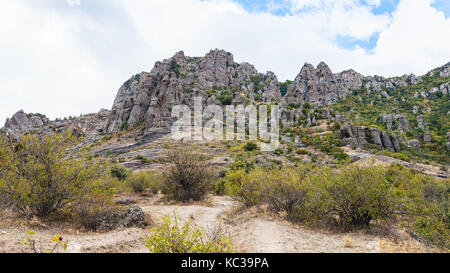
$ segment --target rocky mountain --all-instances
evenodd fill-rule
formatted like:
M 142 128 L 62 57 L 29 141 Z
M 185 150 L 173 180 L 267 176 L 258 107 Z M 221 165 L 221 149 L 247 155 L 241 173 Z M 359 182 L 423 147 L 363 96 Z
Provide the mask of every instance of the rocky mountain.
M 361 146 L 367 141 L 394 152 L 399 151 L 401 146 L 409 145 L 404 133 L 408 133 L 413 140 L 422 137 L 424 144 L 431 143 L 436 136 L 431 136 L 424 114 L 424 107 L 420 107 L 419 99 L 429 99 L 437 94 L 446 95 L 450 92 L 450 63 L 434 70 L 423 76 L 407 75 L 399 77 L 388 78 L 377 76 L 364 76 L 353 69 L 334 74 L 324 61 L 316 67 L 306 62 L 293 82 L 280 83 L 273 72 L 260 73 L 249 63 L 236 63 L 232 54 L 223 50 L 214 49 L 202 57 L 187 57 L 182 50 L 170 58 L 156 63 L 150 72 L 142 72 L 133 76 L 120 87 L 111 111 L 103 110 L 96 114 L 87 115 L 71 120 L 51 121 L 40 115 L 28 115 L 20 111 L 7 121 L 1 132 L 16 139 L 22 134 L 34 131 L 40 134 L 69 130 L 93 142 L 103 134 L 116 133 L 139 124 L 143 127 L 145 134 L 162 128 L 169 129 L 172 122 L 171 110 L 174 105 L 182 104 L 193 106 L 193 97 L 202 97 L 204 106 L 211 104 L 225 105 L 263 103 L 276 103 L 280 105 L 283 126 L 290 126 L 306 120 L 305 126 L 310 126 L 322 117 L 305 111 L 306 106 L 319 109 L 327 119 L 335 119 L 348 127 L 342 127 L 343 137 L 350 146 Z M 380 119 L 387 133 L 368 122 L 370 126 L 362 127 L 352 125 L 359 117 L 347 117 L 353 110 L 342 115 L 335 111 L 331 114 L 329 105 L 335 105 L 346 98 L 357 99 L 359 104 L 368 106 L 405 104 L 406 109 L 383 111 L 383 106 L 375 111 L 377 116 L 371 117 L 375 123 Z M 283 84 L 287 93 L 282 97 L 281 90 Z M 412 112 L 413 117 L 405 115 L 402 111 Z M 417 105 L 409 106 L 411 100 L 417 101 Z M 391 134 L 394 130 L 402 137 Z M 440 134 L 446 134 L 445 129 L 441 129 Z M 417 133 L 412 133 L 416 128 L 421 131 Z M 419 147 L 415 141 L 413 147 Z M 431 84 L 436 82 L 440 85 Z
M 178 104 L 193 105 L 193 97 L 203 97 L 205 105 L 215 103 L 221 105 L 240 103 L 251 101 L 262 101 L 269 102 L 282 99 L 277 78 L 273 73 L 269 72 L 265 74 L 258 73 L 254 67 L 247 63 L 234 63 L 233 55 L 225 51 L 216 49 L 211 51 L 203 57 L 199 58 L 186 57 L 182 51 L 179 52 L 172 57 L 161 62 L 157 62 L 150 73 L 144 72 L 134 76 L 120 88 L 111 111 L 111 115 L 104 127 L 106 132 L 116 132 L 127 126 L 132 126 L 143 120 L 146 124 L 146 128 L 163 127 L 170 125 L 171 107 Z
M 390 97 L 387 91 L 413 84 L 421 83 L 422 79 L 412 74 L 388 79 L 378 76 L 365 77 L 355 71 L 350 70 L 334 74 L 326 64 L 322 62 L 316 68 L 310 64 L 305 64 L 296 78 L 288 87 L 286 96 L 282 96 L 280 90 L 280 84 L 275 74 L 270 71 L 264 74 L 260 73 L 251 65 L 247 63 L 235 63 L 231 53 L 218 49 L 212 50 L 203 57 L 186 57 L 181 50 L 172 57 L 161 62 L 157 62 L 151 72 L 143 72 L 132 77 L 120 88 L 111 111 L 111 115 L 104 127 L 105 132 L 117 132 L 125 127 L 134 125 L 139 122 L 145 122 L 147 129 L 158 127 L 166 127 L 171 123 L 170 110 L 173 105 L 181 104 L 192 105 L 192 97 L 197 96 L 204 97 L 204 105 L 214 103 L 219 105 L 262 102 L 276 102 L 281 105 L 298 104 L 306 103 L 318 106 L 328 105 L 348 96 L 354 90 L 363 88 L 371 92 L 375 92 L 384 97 Z
M 0 132 L 10 138 L 17 140 L 23 135 L 29 133 L 36 133 L 39 135 L 66 132 L 66 131 L 70 132 L 77 137 L 83 137 L 83 143 L 90 143 L 99 139 L 103 133 L 102 129 L 107 119 L 110 115 L 110 111 L 104 109 L 94 114 L 89 114 L 78 117 L 68 119 L 51 121 L 45 116 L 41 114 L 27 114 L 22 110 L 19 111 L 10 118 L 7 119 L 4 127 L 0 129 Z

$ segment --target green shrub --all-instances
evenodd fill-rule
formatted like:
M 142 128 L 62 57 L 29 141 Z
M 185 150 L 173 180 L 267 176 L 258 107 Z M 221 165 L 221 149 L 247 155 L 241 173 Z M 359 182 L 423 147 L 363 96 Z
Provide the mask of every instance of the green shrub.
M 222 94 L 217 97 L 217 99 L 224 105 L 231 105 L 233 99 L 233 95 L 229 94 Z
M 280 170 L 276 169 L 266 172 L 267 178 L 266 182 L 263 185 L 262 199 L 268 203 L 269 209 L 275 212 L 285 212 L 289 220 L 295 220 L 298 215 L 297 211 L 305 209 L 305 204 L 309 187 L 307 179 L 308 168 L 302 167 L 297 169 Z
M 346 161 L 350 159 L 350 156 L 344 152 L 336 152 L 332 154 L 334 155 L 333 156 L 336 160 L 341 161 Z
M 127 177 L 126 181 L 126 185 L 136 193 L 142 193 L 147 190 L 151 190 L 149 191 L 156 195 L 162 188 L 162 178 L 150 171 L 140 171 L 132 174 Z
M 67 152 L 78 142 L 69 134 L 52 135 L 46 135 L 41 138 L 36 135 L 23 136 L 17 143 L 11 143 L 0 136 L 0 195 L 9 200 L 20 214 L 29 217 L 36 216 L 41 217 L 67 210 L 73 210 L 78 204 L 82 203 L 91 196 L 96 196 L 105 202 L 112 194 L 107 177 L 106 166 L 88 159 L 84 156 L 77 159 L 67 156 Z
M 252 142 L 248 142 L 243 146 L 245 147 L 243 147 L 245 151 L 255 151 L 260 149 L 260 148 L 256 143 Z
M 247 173 L 245 169 L 239 169 L 235 170 L 231 170 L 226 176 L 225 181 L 226 179 L 225 185 L 228 193 L 233 196 L 237 197 L 239 201 L 246 205 L 248 207 L 250 207 L 259 203 L 260 203 L 262 195 L 262 186 L 265 176 L 265 172 L 259 169 L 254 170 L 249 173 Z
M 137 155 L 135 159 L 141 161 L 141 163 L 145 164 L 150 162 L 151 160 L 142 155 Z
M 224 236 L 224 234 L 222 226 L 218 225 L 213 229 L 206 231 L 200 227 L 194 225 L 192 219 L 186 222 L 182 222 L 177 215 L 173 217 L 166 215 L 146 234 L 143 241 L 145 246 L 153 253 L 232 253 L 236 252 L 232 242 L 228 237 Z
M 304 149 L 297 149 L 296 152 L 297 154 L 302 155 L 309 155 L 311 154 L 308 150 Z
M 212 182 L 216 175 L 210 164 L 199 154 L 191 149 L 184 149 L 182 148 L 169 151 L 167 155 L 167 161 L 170 165 L 163 171 L 163 177 L 164 181 L 163 192 L 165 194 L 170 198 L 178 201 L 187 202 L 191 200 L 197 201 L 202 199 L 212 188 Z
M 279 155 L 279 156 L 284 154 L 283 150 L 279 148 L 277 148 L 274 152 L 275 155 Z
M 111 166 L 110 171 L 110 172 L 112 176 L 117 178 L 121 181 L 124 181 L 131 173 L 133 171 L 121 165 L 115 164 Z
M 325 191 L 323 198 L 327 201 L 326 210 L 327 214 L 339 216 L 339 223 L 342 228 L 369 226 L 371 220 L 387 220 L 393 217 L 396 206 L 391 184 L 386 178 L 383 168 L 371 166 L 372 167 L 363 167 L 356 165 L 352 165 L 341 168 L 338 172 L 333 171 L 327 172 L 323 171 L 322 175 L 323 179 L 322 184 Z
M 214 184 L 213 193 L 216 195 L 220 196 L 225 194 L 226 192 L 226 188 L 225 183 L 226 183 L 225 179 L 221 178 L 222 179 L 218 179 Z

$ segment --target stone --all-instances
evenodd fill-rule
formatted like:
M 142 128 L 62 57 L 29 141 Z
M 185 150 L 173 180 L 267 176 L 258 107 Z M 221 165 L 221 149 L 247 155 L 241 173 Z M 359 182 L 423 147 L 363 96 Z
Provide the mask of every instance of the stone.
M 112 108 L 110 117 L 104 125 L 105 133 L 119 132 L 123 123 L 132 126 L 141 120 L 145 120 L 145 131 L 149 132 L 154 128 L 170 127 L 173 122 L 170 109 L 176 105 L 183 104 L 193 107 L 193 97 L 204 97 L 204 108 L 208 104 L 221 104 L 225 103 L 244 104 L 248 98 L 252 102 L 258 100 L 268 103 L 282 100 L 279 83 L 274 73 L 261 74 L 251 65 L 247 63 L 239 64 L 235 62 L 232 54 L 223 50 L 214 49 L 203 57 L 195 58 L 185 56 L 181 50 L 172 57 L 161 62 L 157 62 L 151 72 L 143 72 L 130 78 L 119 90 Z M 230 98 L 226 100 L 219 100 L 226 96 Z
M 306 63 L 303 67 L 298 75 L 294 80 L 293 84 L 288 87 L 287 93 L 283 99 L 288 103 L 297 103 L 306 102 L 315 105 L 325 105 L 333 103 L 337 101 L 339 97 L 339 89 L 336 83 L 336 78 L 327 65 L 323 61 L 315 69 L 313 65 Z
M 55 133 L 68 132 L 77 137 L 83 136 L 82 144 L 91 143 L 101 138 L 103 133 L 102 129 L 105 121 L 109 118 L 110 113 L 108 110 L 102 109 L 98 113 L 85 115 L 71 119 L 59 120 L 51 121 L 43 115 L 39 114 L 26 114 L 21 110 L 16 113 L 11 119 L 7 119 L 4 127 L 0 131 L 3 134 L 17 141 L 22 136 L 28 133 L 33 132 L 41 136 Z
M 424 119 L 423 115 L 419 115 L 417 118 L 418 128 L 424 130 L 426 130 L 427 126 L 427 124 L 425 120 Z
M 146 226 L 146 218 L 145 214 L 140 207 L 132 206 L 133 207 L 124 208 L 116 210 L 107 211 L 98 219 L 97 229 L 103 231 L 109 231 L 114 230 L 121 227 L 142 227 Z
M 374 128 L 370 128 L 369 130 L 371 137 L 371 139 L 372 143 L 380 147 L 381 148 L 383 148 L 383 144 L 381 138 L 381 131 L 378 129 Z
M 391 140 L 391 139 L 390 135 L 386 132 L 382 132 L 382 137 L 383 147 L 388 150 L 392 152 L 395 152 L 394 146 Z
M 447 63 L 447 64 L 439 68 L 438 67 L 439 75 L 439 76 L 443 78 L 446 77 L 450 77 L 450 63 Z
M 428 131 L 424 133 L 424 143 L 426 144 L 430 144 L 432 141 L 431 135 L 430 132 L 428 132 Z
M 397 152 L 401 151 L 401 147 L 399 139 L 397 135 L 395 134 L 394 133 L 391 137 L 391 141 L 393 145 L 393 147 L 395 151 L 396 152 Z
M 421 149 L 421 145 L 419 141 L 417 139 L 413 139 L 413 140 L 408 141 L 408 145 L 413 148 L 417 150 L 420 149 Z

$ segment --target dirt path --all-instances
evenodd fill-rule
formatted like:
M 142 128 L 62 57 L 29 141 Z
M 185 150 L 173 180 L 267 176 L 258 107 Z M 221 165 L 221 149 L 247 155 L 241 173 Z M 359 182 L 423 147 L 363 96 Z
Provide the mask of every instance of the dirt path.
M 249 217 L 245 212 L 242 216 L 238 216 L 237 223 L 232 229 L 232 234 L 239 248 L 247 252 L 258 252 L 265 253 L 269 252 L 278 253 L 342 253 L 365 252 L 381 252 L 380 245 L 374 237 L 348 234 L 328 234 L 315 231 L 311 231 L 291 224 L 287 222 L 278 220 L 263 216 Z
M 228 197 L 212 197 L 208 203 L 184 206 L 160 204 L 159 200 L 139 198 L 136 205 L 141 206 L 145 213 L 149 213 L 154 221 L 158 221 L 161 216 L 176 213 L 183 220 L 193 219 L 195 224 L 207 228 L 214 226 L 221 219 L 239 251 L 244 252 L 304 253 L 339 252 L 351 253 L 356 252 L 382 252 L 384 244 L 372 236 L 356 234 L 337 234 L 323 233 L 302 228 L 285 221 L 277 220 L 263 214 L 259 214 L 246 210 L 233 214 L 227 213 L 236 208 L 238 204 Z M 143 229 L 137 228 L 127 228 L 105 233 L 78 233 L 74 232 L 62 235 L 69 243 L 69 252 L 98 253 L 144 253 L 148 251 L 142 243 Z M 2 227 L 0 231 L 0 252 L 23 252 L 24 248 L 19 242 L 24 239 L 27 228 L 11 228 Z M 38 243 L 48 250 L 51 246 L 50 240 L 52 236 L 58 233 L 58 230 L 45 229 L 35 229 L 38 233 L 34 236 Z M 390 243 L 390 252 L 396 251 Z M 419 247 L 416 251 L 423 251 Z

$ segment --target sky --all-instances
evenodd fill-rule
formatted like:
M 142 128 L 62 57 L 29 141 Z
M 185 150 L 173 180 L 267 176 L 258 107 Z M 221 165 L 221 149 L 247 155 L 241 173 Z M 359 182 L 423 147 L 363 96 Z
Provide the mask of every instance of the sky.
M 150 71 L 155 62 L 172 56 L 181 49 L 189 56 L 203 56 L 211 49 L 224 49 L 234 54 L 235 61 L 252 63 L 260 72 L 274 71 L 281 81 L 294 79 L 305 62 L 315 65 L 322 61 L 326 62 L 335 73 L 351 68 L 365 75 L 398 76 L 411 73 L 421 75 L 450 61 L 450 1 L 446 0 L 88 0 L 0 0 L 0 126 L 17 111 L 22 109 L 29 113 L 42 113 L 53 119 L 95 112 L 103 108 L 110 109 L 120 86 L 133 75 L 143 71 Z

